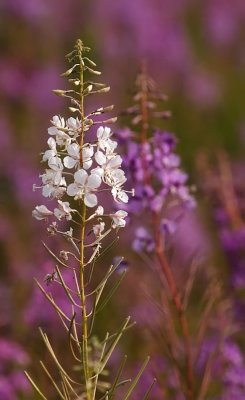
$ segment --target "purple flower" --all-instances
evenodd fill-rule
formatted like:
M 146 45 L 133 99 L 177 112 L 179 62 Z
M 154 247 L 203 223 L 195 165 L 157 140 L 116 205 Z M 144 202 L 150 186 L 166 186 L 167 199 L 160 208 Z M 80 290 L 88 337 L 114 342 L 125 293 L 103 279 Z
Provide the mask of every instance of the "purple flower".
M 149 253 L 153 251 L 155 246 L 154 243 L 154 242 L 151 236 L 148 232 L 144 227 L 138 227 L 135 232 L 135 238 L 132 245 L 133 250 L 139 253 L 143 252 L 144 251 L 149 252 Z

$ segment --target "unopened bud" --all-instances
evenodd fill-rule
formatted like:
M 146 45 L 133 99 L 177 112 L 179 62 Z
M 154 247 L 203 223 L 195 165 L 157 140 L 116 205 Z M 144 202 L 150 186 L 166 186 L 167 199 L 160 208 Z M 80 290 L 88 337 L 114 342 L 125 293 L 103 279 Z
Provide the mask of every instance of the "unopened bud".
M 84 125 L 89 126 L 89 127 L 93 125 L 94 121 L 92 119 L 88 119 L 88 118 L 84 120 Z
M 58 229 L 57 224 L 58 223 L 54 222 L 48 226 L 47 231 L 48 232 L 50 236 L 54 236 L 56 234 Z
M 96 67 L 96 63 L 92 61 L 92 60 L 87 57 L 83 58 L 85 59 L 94 67 Z
M 89 72 L 95 75 L 101 75 L 101 72 L 99 71 L 94 70 L 88 67 L 86 67 Z
M 133 125 L 137 125 L 142 119 L 142 116 L 141 115 L 137 115 L 137 116 L 133 118 L 132 123 Z
M 106 113 L 104 112 L 110 112 L 114 109 L 114 105 L 110 105 L 110 106 L 105 107 L 101 110 L 104 110 L 102 112 Z
M 80 80 L 78 79 L 71 78 L 67 80 L 69 81 L 68 82 L 72 83 L 76 86 L 79 86 L 80 82 Z
M 103 121 L 103 123 L 110 124 L 112 124 L 116 122 L 117 121 L 117 117 L 112 117 L 114 118 L 111 118 L 107 120 Z
M 78 109 L 73 107 L 69 107 L 69 110 L 72 112 L 78 112 L 79 110 Z
M 66 77 L 70 75 L 73 71 L 79 64 L 75 64 L 75 65 L 66 71 L 62 74 L 61 75 L 61 76 L 65 76 Z
M 91 82 L 94 86 L 99 87 L 104 87 L 107 85 L 103 83 Z
M 87 87 L 83 92 L 84 95 L 88 94 L 92 91 L 93 87 L 93 85 L 88 85 Z
M 68 253 L 66 251 L 62 250 L 61 252 L 60 250 L 60 258 L 65 261 L 68 261 Z
M 96 93 L 106 93 L 110 91 L 110 87 L 109 86 L 96 90 Z
M 60 90 L 59 89 L 55 90 L 52 90 L 52 92 L 56 95 L 61 97 L 65 96 L 65 92 L 66 93 L 64 90 Z

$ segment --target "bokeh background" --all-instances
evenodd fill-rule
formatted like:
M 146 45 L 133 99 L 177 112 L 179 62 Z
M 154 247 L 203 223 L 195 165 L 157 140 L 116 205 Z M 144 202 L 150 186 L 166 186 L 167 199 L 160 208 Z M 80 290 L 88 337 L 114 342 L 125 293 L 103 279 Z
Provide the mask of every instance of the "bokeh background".
M 6 400 L 35 398 L 23 376 L 23 366 L 38 376 L 38 359 L 44 351 L 39 335 L 38 326 L 44 327 L 55 341 L 57 348 L 62 348 L 64 340 L 56 316 L 35 287 L 33 276 L 41 280 L 52 269 L 50 260 L 40 244 L 45 235 L 45 227 L 32 220 L 31 212 L 35 205 L 42 203 L 40 191 L 32 191 L 32 183 L 37 183 L 40 170 L 40 153 L 45 147 L 50 120 L 54 114 L 66 115 L 65 102 L 52 94 L 50 90 L 64 87 L 64 80 L 59 76 L 66 68 L 64 57 L 71 49 L 76 39 L 81 38 L 92 48 L 93 56 L 103 73 L 103 80 L 111 86 L 111 92 L 100 100 L 105 105 L 114 103 L 117 115 L 130 104 L 135 77 L 142 59 L 146 60 L 149 72 L 161 90 L 169 95 L 168 107 L 174 116 L 162 125 L 175 133 L 179 141 L 178 151 L 190 176 L 190 182 L 196 186 L 197 210 L 186 218 L 176 235 L 176 245 L 187 263 L 191 254 L 207 257 L 218 271 L 229 296 L 240 296 L 239 301 L 245 286 L 244 259 L 244 177 L 245 115 L 244 111 L 245 89 L 245 0 L 89 0 L 0 0 L 0 241 L 0 398 Z M 131 312 L 140 322 L 135 340 L 132 332 L 124 345 L 129 350 L 132 364 L 146 355 L 147 329 L 143 321 L 148 318 L 146 299 L 141 291 L 135 296 L 146 271 L 140 271 L 140 264 L 135 256 L 124 284 L 111 308 L 112 313 L 105 316 L 101 324 L 114 325 L 108 315 L 116 315 L 115 321 Z M 225 215 L 227 208 L 220 182 L 223 169 L 231 171 L 225 177 L 228 186 L 228 199 L 232 191 L 239 222 L 234 225 L 231 214 Z M 122 241 L 118 252 L 126 252 L 125 257 L 132 258 L 130 248 Z M 124 125 L 124 120 L 119 118 L 115 131 Z M 244 313 L 233 313 L 241 319 L 244 323 Z

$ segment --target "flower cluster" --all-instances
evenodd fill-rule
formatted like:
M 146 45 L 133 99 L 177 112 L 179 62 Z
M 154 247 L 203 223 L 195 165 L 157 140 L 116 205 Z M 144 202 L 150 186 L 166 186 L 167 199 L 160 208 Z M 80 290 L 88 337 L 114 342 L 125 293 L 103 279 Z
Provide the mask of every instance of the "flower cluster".
M 125 208 L 131 215 L 138 215 L 147 211 L 161 215 L 161 220 L 160 227 L 162 235 L 171 234 L 175 231 L 175 224 L 174 220 L 166 218 L 166 214 L 177 208 L 191 208 L 195 206 L 195 201 L 192 195 L 191 190 L 187 184 L 188 176 L 181 168 L 181 161 L 179 156 L 175 154 L 176 140 L 175 136 L 169 132 L 159 131 L 154 132 L 152 137 L 146 143 L 139 143 L 133 140 L 135 135 L 128 129 L 126 135 L 124 131 L 118 133 L 121 144 L 125 147 L 124 158 L 124 162 L 126 174 L 130 183 L 134 185 L 135 196 L 131 198 Z M 134 250 L 139 251 L 146 250 L 148 253 L 154 249 L 154 245 L 150 235 L 143 226 L 137 229 L 135 233 L 136 238 L 133 244 Z
M 109 127 L 99 127 L 97 131 L 97 141 L 90 143 L 86 143 L 81 146 L 78 141 L 81 129 L 81 121 L 77 118 L 70 117 L 66 122 L 63 117 L 54 116 L 51 122 L 53 126 L 47 129 L 50 136 L 47 142 L 49 147 L 43 154 L 42 160 L 47 163 L 48 167 L 41 176 L 42 182 L 42 196 L 57 199 L 57 207 L 52 211 L 45 205 L 38 205 L 33 211 L 33 217 L 39 220 L 46 220 L 53 215 L 59 220 L 65 219 L 72 220 L 72 214 L 77 212 L 71 207 L 69 201 L 64 201 L 60 199 L 67 195 L 75 200 L 84 199 L 85 205 L 89 208 L 93 208 L 98 205 L 98 200 L 97 196 L 99 192 L 109 190 L 116 202 L 123 203 L 128 203 L 128 196 L 126 192 L 123 188 L 126 178 L 123 170 L 121 169 L 122 159 L 115 151 L 117 146 L 117 142 L 111 139 L 112 132 Z M 116 228 L 122 227 L 126 224 L 124 219 L 128 214 L 124 211 L 120 210 L 115 214 L 109 214 L 112 220 L 112 227 Z
M 0 392 L 0 398 L 7 400 L 11 400 L 19 398 L 19 396 L 28 396 L 30 392 L 30 387 L 23 374 L 21 369 L 29 363 L 29 358 L 25 351 L 14 341 L 1 338 L 0 341 Z
M 210 162 L 210 159 L 204 154 L 200 154 L 198 161 L 204 193 L 208 195 L 211 202 L 212 212 L 221 248 L 227 262 L 229 283 L 234 304 L 233 310 L 236 321 L 240 326 L 244 326 L 245 298 L 244 300 L 245 277 L 245 222 L 244 195 L 245 195 L 244 176 L 244 165 L 232 163 L 224 151 L 217 152 L 217 165 L 213 166 Z
M 148 142 L 143 144 L 131 141 L 132 134 L 130 140 L 120 139 L 126 144 L 126 149 L 124 159 L 126 173 L 134 183 L 135 189 L 135 197 L 130 200 L 129 207 L 132 212 L 142 212 L 144 208 L 150 207 L 153 211 L 159 212 L 170 204 L 176 205 L 176 201 L 180 205 L 187 207 L 193 207 L 195 202 L 187 184 L 188 175 L 181 170 L 180 163 L 180 157 L 174 153 L 176 145 L 176 140 L 174 135 L 168 132 L 156 131 Z

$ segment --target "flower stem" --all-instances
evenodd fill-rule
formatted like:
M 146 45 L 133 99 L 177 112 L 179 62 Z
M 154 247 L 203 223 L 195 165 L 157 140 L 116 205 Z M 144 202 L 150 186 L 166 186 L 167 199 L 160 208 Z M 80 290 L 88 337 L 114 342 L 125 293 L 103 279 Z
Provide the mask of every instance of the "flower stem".
M 82 198 L 81 226 L 82 224 L 81 231 L 80 260 L 80 295 L 82 310 L 82 359 L 87 400 L 91 400 L 91 393 L 90 374 L 89 365 L 88 342 L 88 327 L 86 303 L 85 287 L 84 276 L 84 242 L 85 236 L 86 214 L 86 206 Z M 83 162 L 82 155 L 82 150 L 84 142 L 84 98 L 83 94 L 84 78 L 84 65 L 82 55 L 83 46 L 81 41 L 78 41 L 77 44 L 79 56 L 80 66 L 80 101 L 81 123 L 80 155 L 80 162 L 82 167 Z
M 167 283 L 172 300 L 176 310 L 183 337 L 185 351 L 186 365 L 186 396 L 188 400 L 193 400 L 193 364 L 189 328 L 180 294 L 178 290 L 174 276 L 165 254 L 164 247 L 162 242 L 158 214 L 153 211 L 152 214 L 152 224 L 154 231 L 154 235 L 156 247 L 156 254 Z M 147 104 L 148 102 L 148 90 L 146 70 L 145 64 L 143 64 L 140 82 L 141 86 L 141 99 L 140 106 L 142 121 L 140 136 L 141 145 L 144 145 L 147 141 L 147 133 L 149 126 L 149 116 Z M 144 177 L 145 183 L 150 184 L 150 177 L 149 179 L 147 164 L 144 151 L 142 151 L 142 159 L 144 171 Z
M 171 297 L 174 305 L 177 312 L 179 323 L 182 333 L 184 342 L 186 363 L 186 377 L 187 391 L 186 395 L 189 400 L 193 400 L 193 364 L 191 346 L 190 336 L 188 324 L 185 314 L 183 304 L 176 284 L 175 279 L 170 266 L 166 257 L 162 243 L 158 220 L 156 213 L 153 213 L 153 221 L 155 238 L 156 246 L 156 253 L 164 275 L 167 282 Z

